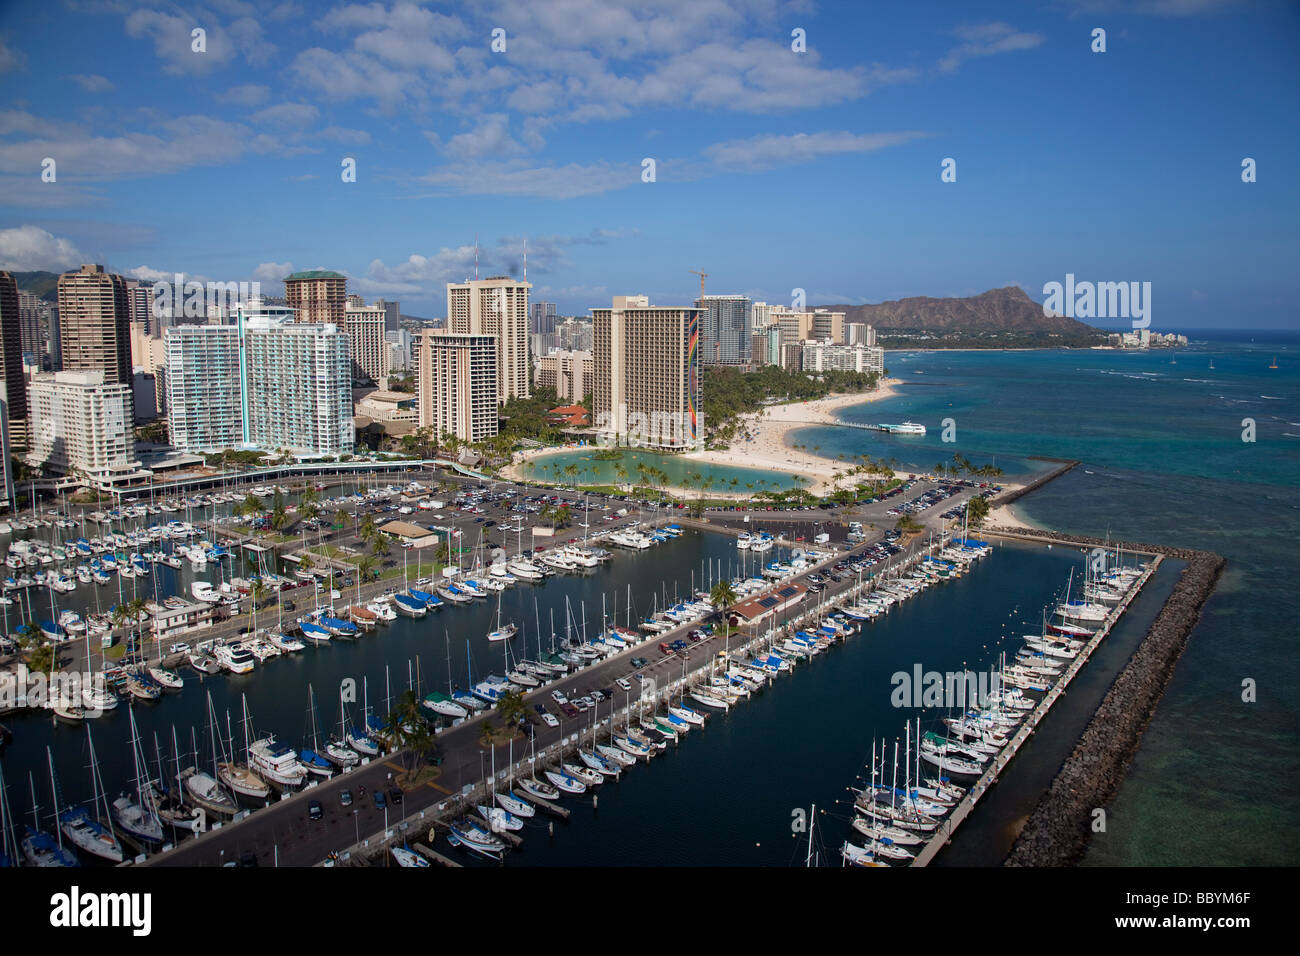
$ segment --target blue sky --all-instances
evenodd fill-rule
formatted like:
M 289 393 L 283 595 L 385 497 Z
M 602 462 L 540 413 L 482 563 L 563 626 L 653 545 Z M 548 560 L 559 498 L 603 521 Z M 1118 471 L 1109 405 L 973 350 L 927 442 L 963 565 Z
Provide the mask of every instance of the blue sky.
M 471 275 L 477 234 L 481 275 L 517 272 L 525 238 L 535 299 L 557 300 L 563 313 L 584 313 L 615 294 L 648 293 L 657 304 L 686 304 L 699 290 L 691 269 L 708 271 L 707 290 L 785 303 L 801 287 L 810 304 L 874 302 L 911 295 L 965 295 L 1017 283 L 1040 301 L 1046 281 L 1152 281 L 1154 328 L 1298 326 L 1300 4 L 1241 0 L 1064 0 L 1041 3 L 779 3 L 772 0 L 531 0 L 527 3 L 348 4 L 214 0 L 204 3 L 8 2 L 0 15 L 0 268 L 62 270 L 90 260 L 145 279 L 175 273 L 224 281 L 259 278 L 271 293 L 289 269 L 337 268 L 365 298 L 399 298 L 407 314 L 443 315 L 446 282 Z M 1258 182 L 1241 182 L 1242 158 L 1256 159 Z M 341 182 L 342 158 L 357 160 L 357 182 Z M 940 182 L 943 158 L 956 159 L 957 182 Z M 57 182 L 40 181 L 43 158 L 56 160 Z M 206 29 L 206 53 L 191 51 L 193 27 Z M 1090 51 L 1096 27 L 1106 29 L 1106 53 Z M 791 50 L 794 29 L 806 31 L 806 53 Z M 655 182 L 642 182 L 643 159 L 655 159 Z M 489 48 L 496 27 L 505 30 L 505 52 Z

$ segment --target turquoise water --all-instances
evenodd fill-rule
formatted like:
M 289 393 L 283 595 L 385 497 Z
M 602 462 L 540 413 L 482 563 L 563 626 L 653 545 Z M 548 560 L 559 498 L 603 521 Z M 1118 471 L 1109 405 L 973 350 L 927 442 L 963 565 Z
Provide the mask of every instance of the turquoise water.
M 924 468 L 957 451 L 978 463 L 995 458 L 1010 476 L 1030 454 L 1080 458 L 1084 465 L 1037 491 L 1017 507 L 1029 520 L 1065 531 L 1212 549 L 1228 558 L 1226 571 L 1194 632 L 1110 815 L 1110 832 L 1094 837 L 1087 863 L 1112 865 L 1295 864 L 1300 857 L 1300 807 L 1297 685 L 1300 675 L 1294 652 L 1296 550 L 1300 527 L 1300 339 L 1276 331 L 1255 341 L 1211 339 L 1174 352 L 890 353 L 889 371 L 907 381 L 899 397 L 847 412 L 858 420 L 889 421 L 910 417 L 927 425 L 930 434 L 916 440 L 832 427 L 803 430 L 795 440 L 838 452 L 892 456 Z M 956 420 L 956 443 L 938 441 L 942 417 Z M 1257 703 L 1242 702 L 1242 681 L 1257 681 Z M 1255 442 L 1242 442 L 1243 418 L 1255 421 Z M 1267 369 L 1275 354 L 1280 368 Z
M 639 482 L 637 465 L 660 468 L 668 475 L 668 486 L 685 487 L 688 479 L 695 490 L 701 487 L 701 481 L 713 481 L 707 490 L 731 493 L 756 493 L 765 490 L 786 490 L 798 487 L 793 476 L 772 470 L 731 467 L 695 461 L 678 456 L 636 451 L 623 451 L 618 459 L 593 459 L 594 450 L 558 452 L 532 459 L 522 467 L 526 477 L 575 485 L 615 484 L 621 482 L 615 467 L 621 464 L 626 471 L 626 481 Z M 576 466 L 580 472 L 572 478 L 563 470 L 570 465 Z

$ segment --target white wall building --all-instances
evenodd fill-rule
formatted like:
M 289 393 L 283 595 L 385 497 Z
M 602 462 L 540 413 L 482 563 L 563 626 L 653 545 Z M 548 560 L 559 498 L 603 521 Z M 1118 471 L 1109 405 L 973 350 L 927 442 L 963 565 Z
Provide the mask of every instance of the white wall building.
M 209 451 L 231 448 L 285 450 L 304 457 L 351 454 L 355 443 L 351 389 L 352 365 L 349 335 L 330 323 L 294 323 L 293 309 L 254 302 L 236 309 L 236 325 L 176 326 L 166 329 L 167 372 L 165 378 L 172 444 L 188 451 Z
M 872 372 L 883 373 L 884 368 L 883 349 L 856 345 L 845 345 L 826 340 L 807 340 L 800 343 L 802 353 L 801 366 L 802 371 L 815 373 L 830 370 L 839 370 L 866 373 Z
M 36 374 L 30 383 L 31 431 L 28 458 L 30 464 L 60 475 L 82 475 L 96 486 L 107 487 L 119 482 L 148 476 L 135 454 L 132 426 L 134 417 L 132 387 L 127 383 L 105 383 L 105 374 L 101 369 Z

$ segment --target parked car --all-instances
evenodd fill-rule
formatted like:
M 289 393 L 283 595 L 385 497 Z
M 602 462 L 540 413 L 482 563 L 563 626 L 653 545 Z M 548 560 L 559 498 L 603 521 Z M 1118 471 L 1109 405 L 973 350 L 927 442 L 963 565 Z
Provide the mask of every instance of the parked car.
M 377 790 L 373 793 L 375 809 L 385 809 L 387 806 L 387 801 L 384 792 L 381 790 Z
M 340 798 L 341 805 L 345 807 L 353 805 L 353 796 L 351 790 L 346 789 L 341 792 Z
M 395 804 L 401 804 L 403 801 L 403 794 L 400 788 L 393 787 L 388 790 L 388 798 L 390 803 Z
M 319 800 L 312 800 L 309 804 L 308 816 L 310 820 L 315 821 L 322 819 L 323 815 L 323 808 Z
M 547 726 L 554 727 L 559 727 L 559 720 L 553 715 L 548 712 L 542 714 L 542 720 Z
M 626 691 L 631 691 L 631 685 L 629 681 L 625 678 L 618 678 L 616 681 L 619 687 Z

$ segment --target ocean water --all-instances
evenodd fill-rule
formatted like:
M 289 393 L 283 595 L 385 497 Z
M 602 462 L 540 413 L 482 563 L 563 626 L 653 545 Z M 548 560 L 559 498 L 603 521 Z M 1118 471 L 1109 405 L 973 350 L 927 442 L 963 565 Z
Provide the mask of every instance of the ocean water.
M 1208 549 L 1226 557 L 1227 569 L 1195 630 L 1111 811 L 1108 832 L 1094 837 L 1086 862 L 1099 865 L 1294 865 L 1300 858 L 1300 741 L 1294 586 L 1300 519 L 1300 335 L 1271 333 L 1218 333 L 1174 352 L 996 352 L 889 353 L 888 370 L 907 381 L 896 398 L 846 412 L 858 420 L 893 421 L 910 418 L 928 425 L 928 435 L 912 439 L 831 427 L 803 430 L 795 440 L 837 453 L 867 453 L 926 468 L 959 452 L 977 463 L 995 460 L 1010 478 L 1034 471 L 1031 454 L 1081 459 L 1084 464 L 1024 499 L 1016 511 L 1035 524 L 1069 532 Z M 954 419 L 956 442 L 941 442 L 941 419 Z M 1246 682 L 1254 682 L 1255 702 L 1243 701 Z

